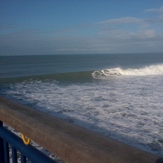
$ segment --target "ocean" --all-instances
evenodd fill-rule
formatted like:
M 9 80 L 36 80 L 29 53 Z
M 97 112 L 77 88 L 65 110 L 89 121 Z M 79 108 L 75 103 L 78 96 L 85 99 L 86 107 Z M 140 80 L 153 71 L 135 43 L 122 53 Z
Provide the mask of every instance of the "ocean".
M 14 100 L 31 107 L 60 118 L 67 121 L 81 126 L 103 135 L 117 140 L 141 149 L 161 156 L 163 155 L 163 53 L 147 53 L 145 54 L 119 54 L 63 55 L 8 56 L 0 56 L 0 95 Z

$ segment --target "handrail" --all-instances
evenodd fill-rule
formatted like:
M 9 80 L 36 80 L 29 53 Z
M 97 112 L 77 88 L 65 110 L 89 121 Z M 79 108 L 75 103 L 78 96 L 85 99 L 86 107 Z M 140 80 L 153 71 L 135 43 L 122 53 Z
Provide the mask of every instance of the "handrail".
M 0 96 L 0 120 L 22 133 L 43 147 L 47 149 L 68 163 L 100 163 L 98 162 L 105 163 L 154 163 L 158 162 L 158 156 L 135 148 L 127 145 L 123 143 L 110 139 L 78 126 L 64 121 L 60 119 L 31 108 L 5 98 Z
M 0 163 L 7 163 L 13 161 L 11 162 L 16 163 L 18 162 L 18 158 L 20 159 L 21 157 L 21 163 L 26 163 L 27 158 L 33 163 L 57 163 L 57 162 L 53 160 L 49 157 L 31 145 L 28 145 L 28 146 L 24 144 L 20 137 L 19 137 L 10 131 L 3 127 L 1 120 L 0 122 L 0 149 L 2 150 L 0 150 L 2 154 L 0 154 Z M 19 157 L 17 157 L 17 153 L 18 151 L 20 152 Z M 10 149 L 12 150 L 9 150 L 9 143 L 10 145 Z M 9 155 L 10 151 L 11 153 L 10 158 Z

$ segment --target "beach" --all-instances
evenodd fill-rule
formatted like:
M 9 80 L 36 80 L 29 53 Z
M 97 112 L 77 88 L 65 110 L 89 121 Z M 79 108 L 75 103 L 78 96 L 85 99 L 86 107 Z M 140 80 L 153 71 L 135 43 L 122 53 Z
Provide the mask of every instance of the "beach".
M 162 118 L 163 114 L 163 103 L 162 99 L 163 95 L 163 53 L 147 53 L 145 54 L 112 54 L 80 55 L 58 55 L 36 56 L 12 56 L 0 57 L 0 94 L 8 98 L 19 102 L 23 104 L 42 111 L 46 114 L 50 114 L 67 121 L 89 129 L 108 137 L 112 138 L 130 145 L 161 156 L 163 153 L 163 122 Z

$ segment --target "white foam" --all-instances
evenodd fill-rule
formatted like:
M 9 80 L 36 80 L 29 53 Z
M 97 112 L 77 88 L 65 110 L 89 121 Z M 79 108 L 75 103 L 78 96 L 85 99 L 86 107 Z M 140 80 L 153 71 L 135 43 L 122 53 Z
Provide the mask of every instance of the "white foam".
M 150 76 L 144 77 L 143 76 L 136 78 L 111 78 L 109 81 L 103 80 L 99 82 L 69 84 L 65 85 L 57 83 L 54 81 L 35 81 L 13 84 L 10 88 L 6 90 L 5 94 L 7 94 L 38 109 L 48 112 L 53 115 L 57 116 L 100 133 L 138 147 L 143 149 L 160 155 L 163 154 L 163 100 L 162 102 L 163 94 L 163 76 Z
M 119 67 L 115 68 L 113 68 L 102 70 L 94 71 L 92 74 L 93 77 L 97 79 L 103 79 L 109 76 L 109 77 L 112 76 L 117 76 L 121 75 L 126 76 L 144 76 L 159 75 L 163 75 L 163 64 L 158 64 L 160 65 L 153 65 L 141 68 L 135 69 L 127 68 L 129 69 L 123 69 Z

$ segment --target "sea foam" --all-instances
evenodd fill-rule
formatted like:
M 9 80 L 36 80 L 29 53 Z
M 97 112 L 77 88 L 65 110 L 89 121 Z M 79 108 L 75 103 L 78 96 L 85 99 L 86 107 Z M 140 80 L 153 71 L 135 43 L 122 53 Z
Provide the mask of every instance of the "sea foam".
M 76 83 L 66 84 L 60 83 L 54 80 L 39 81 L 35 80 L 12 84 L 7 88 L 3 90 L 3 93 L 22 103 L 43 111 L 73 123 L 77 124 L 104 135 L 118 140 L 156 154 L 161 155 L 163 154 L 163 124 L 162 118 L 163 114 L 163 103 L 162 99 L 163 95 L 163 83 L 162 85 L 163 75 L 159 76 L 136 76 L 127 78 L 123 76 L 119 78 L 110 78 L 110 80 L 101 80 L 85 83 Z
M 111 76 L 121 76 L 119 75 L 128 76 L 142 76 L 159 75 L 163 75 L 163 64 L 158 64 L 160 65 L 154 65 L 148 66 L 141 68 L 134 69 L 130 68 L 124 69 L 120 67 L 113 68 L 101 70 L 94 71 L 92 74 L 93 78 L 99 79 L 103 79 Z

